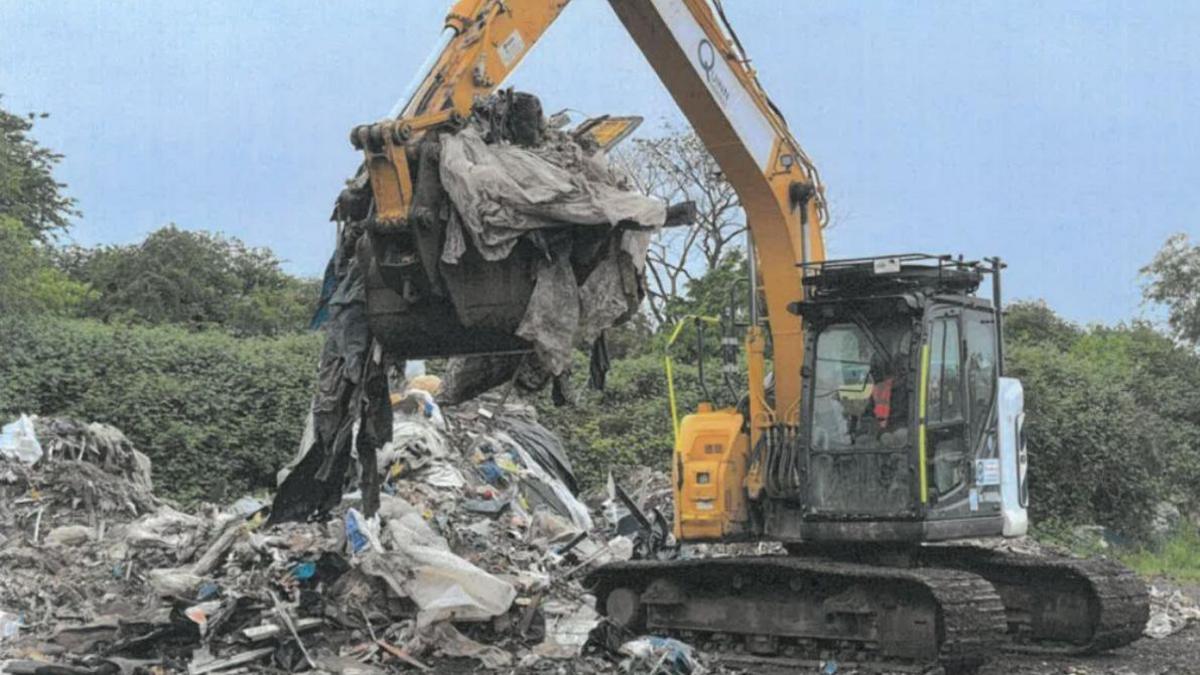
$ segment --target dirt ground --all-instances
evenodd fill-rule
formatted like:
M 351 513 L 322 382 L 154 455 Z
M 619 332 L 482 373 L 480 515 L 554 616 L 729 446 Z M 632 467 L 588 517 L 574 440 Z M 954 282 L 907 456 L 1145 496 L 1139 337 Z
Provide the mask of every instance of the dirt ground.
M 1160 640 L 1146 638 L 1114 652 L 1097 656 L 1049 658 L 1043 656 L 1005 655 L 994 660 L 979 671 L 979 675 L 1185 675 L 1200 674 L 1200 626 L 1193 625 L 1180 632 Z
M 1007 653 L 998 655 L 980 669 L 975 675 L 1200 675 L 1200 624 L 1193 624 L 1163 639 L 1144 638 L 1119 650 L 1095 656 L 1068 656 L 1056 657 Z M 749 670 L 720 663 L 715 659 L 707 662 L 720 672 L 788 674 L 795 673 L 823 673 L 828 671 L 819 667 L 797 670 Z M 1200 585 L 1183 585 L 1162 579 L 1156 579 L 1151 582 L 1160 589 L 1177 590 L 1200 602 Z M 862 671 L 844 668 L 833 671 L 840 675 L 863 675 Z
M 1114 652 L 1088 657 L 1054 657 L 1008 654 L 998 657 L 981 669 L 978 675 L 1200 675 L 1200 625 L 1193 624 L 1179 632 L 1162 639 L 1145 638 Z M 1155 579 L 1150 582 L 1160 589 L 1178 590 L 1193 599 L 1200 600 L 1200 585 L 1189 584 L 1183 585 L 1162 579 Z

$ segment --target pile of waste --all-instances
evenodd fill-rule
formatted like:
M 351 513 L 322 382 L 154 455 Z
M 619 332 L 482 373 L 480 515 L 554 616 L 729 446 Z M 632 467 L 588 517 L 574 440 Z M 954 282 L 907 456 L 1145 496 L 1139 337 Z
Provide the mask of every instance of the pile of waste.
M 303 453 L 279 488 L 273 508 L 273 521 L 302 520 L 337 507 L 346 475 L 356 470 L 363 479 L 363 513 L 376 513 L 379 486 L 369 468 L 390 438 L 387 372 L 412 360 L 450 356 L 440 402 L 459 404 L 504 384 L 522 394 L 550 387 L 556 404 L 570 401 L 569 378 L 576 346 L 591 347 L 590 383 L 602 388 L 608 364 L 605 331 L 635 315 L 645 292 L 645 261 L 650 240 L 658 228 L 692 222 L 695 210 L 690 202 L 671 206 L 637 191 L 607 158 L 607 147 L 599 143 L 587 123 L 569 131 L 546 118 L 536 95 L 507 91 L 477 101 L 469 117 L 404 137 L 405 174 L 410 174 L 411 194 L 397 214 L 375 202 L 390 162 L 378 134 L 360 128 L 354 135 L 370 159 L 339 197 L 332 215 L 338 226 L 337 245 L 326 271 L 319 310 L 313 324 L 325 330 L 312 428 Z
M 1150 606 L 1150 617 L 1144 630 L 1144 635 L 1151 638 L 1160 639 L 1174 634 L 1194 623 L 1200 621 L 1200 605 L 1194 597 L 1190 597 L 1179 590 L 1153 584 L 1149 585 Z
M 186 673 L 287 672 L 371 673 L 395 671 L 626 672 L 700 673 L 705 670 L 688 646 L 669 639 L 610 635 L 580 581 L 595 566 L 650 551 L 651 537 L 634 526 L 670 486 L 664 476 L 647 472 L 634 479 L 624 501 L 601 492 L 590 506 L 580 499 L 570 460 L 558 439 L 535 421 L 531 407 L 479 401 L 444 410 L 423 390 L 393 396 L 393 440 L 378 451 L 376 467 L 382 491 L 376 516 L 364 516 L 359 493 L 346 494 L 325 520 L 269 524 L 269 499 L 247 496 L 231 504 L 184 512 L 153 495 L 149 461 L 115 428 L 60 419 L 23 419 L 7 428 L 0 446 L 0 660 L 0 673 Z

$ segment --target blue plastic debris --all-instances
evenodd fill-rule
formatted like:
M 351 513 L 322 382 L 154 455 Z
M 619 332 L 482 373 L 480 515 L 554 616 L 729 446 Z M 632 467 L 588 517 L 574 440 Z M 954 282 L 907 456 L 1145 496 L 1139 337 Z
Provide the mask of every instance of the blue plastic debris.
M 217 597 L 221 591 L 219 587 L 215 582 L 207 581 L 201 584 L 197 592 L 197 601 L 205 601 Z
M 317 569 L 316 563 L 311 561 L 307 561 L 296 564 L 291 571 L 292 576 L 298 580 L 302 581 L 310 579 L 316 575 Z
M 629 656 L 645 665 L 654 665 L 659 669 L 654 672 L 666 673 L 672 675 L 689 675 L 700 670 L 700 665 L 693 653 L 693 647 L 676 639 L 653 636 L 645 636 L 625 643 L 620 647 L 619 652 Z
M 370 540 L 364 529 L 365 524 L 362 515 L 355 509 L 349 509 L 345 516 L 345 523 L 347 540 L 351 547 L 352 552 L 358 553 L 363 551 L 370 547 Z
M 489 484 L 496 485 L 500 483 L 504 476 L 504 471 L 497 465 L 493 459 L 489 459 L 477 465 L 479 470 L 483 477 Z

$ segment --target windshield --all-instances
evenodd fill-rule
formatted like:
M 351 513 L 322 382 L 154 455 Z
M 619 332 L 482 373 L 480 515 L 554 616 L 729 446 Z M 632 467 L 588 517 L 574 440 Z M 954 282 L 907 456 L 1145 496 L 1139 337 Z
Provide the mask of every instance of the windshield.
M 823 328 L 817 337 L 815 375 L 812 393 L 813 421 L 812 448 L 819 450 L 870 447 L 902 448 L 907 444 L 909 412 L 909 358 L 911 347 L 911 323 L 906 316 L 876 321 L 869 331 L 858 323 L 849 321 L 830 324 Z

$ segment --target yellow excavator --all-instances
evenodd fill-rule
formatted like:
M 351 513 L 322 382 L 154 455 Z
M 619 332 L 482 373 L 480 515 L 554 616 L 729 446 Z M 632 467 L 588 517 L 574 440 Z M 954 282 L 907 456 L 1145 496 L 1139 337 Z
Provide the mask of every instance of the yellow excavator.
M 817 172 L 762 87 L 718 0 L 607 0 L 740 197 L 752 240 L 745 346 L 749 387 L 725 408 L 707 402 L 678 422 L 673 460 L 674 536 L 680 543 L 782 541 L 788 555 L 633 561 L 602 566 L 587 580 L 613 630 L 676 636 L 744 661 L 796 665 L 829 658 L 867 668 L 968 670 L 999 649 L 1081 653 L 1120 647 L 1138 638 L 1149 613 L 1145 586 L 1117 563 L 1009 553 L 977 542 L 1022 536 L 1028 529 L 1024 416 L 1020 381 L 1004 376 L 1000 284 L 1003 262 L 911 254 L 833 261 L 825 259 L 826 202 Z M 372 219 L 400 230 L 418 218 L 421 199 L 413 178 L 422 136 L 461 127 L 478 101 L 495 93 L 568 4 L 568 0 L 459 0 L 448 14 L 440 41 L 393 113 L 383 121 L 354 128 L 350 140 L 364 155 Z M 436 308 L 408 324 L 400 292 L 385 279 L 367 290 L 372 329 L 390 348 L 414 359 L 529 347 L 511 334 L 463 328 L 448 310 L 439 323 Z M 605 138 L 623 133 L 618 124 L 594 131 Z M 978 288 L 990 277 L 991 298 L 979 297 Z M 423 265 L 418 250 L 404 264 Z M 504 279 L 492 279 L 481 286 L 503 287 Z

